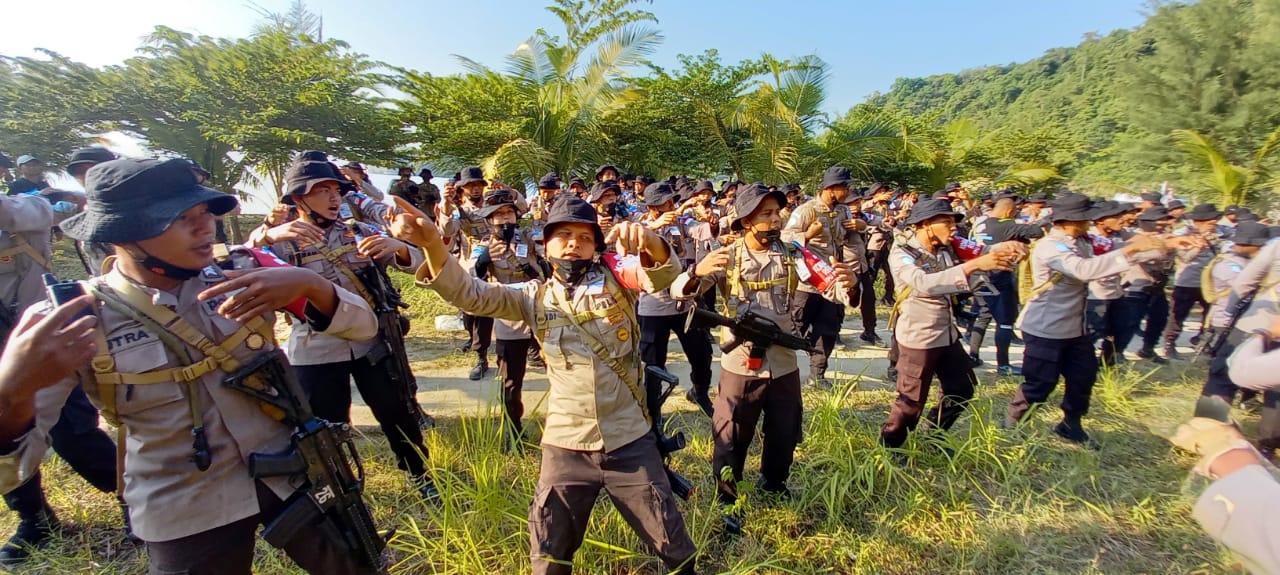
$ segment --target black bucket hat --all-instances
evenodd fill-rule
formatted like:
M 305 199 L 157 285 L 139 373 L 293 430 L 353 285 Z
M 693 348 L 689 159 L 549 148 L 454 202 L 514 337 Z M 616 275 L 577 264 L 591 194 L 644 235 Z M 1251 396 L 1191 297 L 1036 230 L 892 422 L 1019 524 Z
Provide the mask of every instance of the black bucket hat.
M 1172 210 L 1179 208 L 1186 209 L 1185 203 L 1178 199 L 1174 199 L 1169 201 L 1166 205 L 1167 209 Z
M 1239 206 L 1233 204 L 1225 207 L 1224 210 L 1224 215 L 1237 215 L 1240 211 Z
M 560 179 L 558 173 L 553 171 L 546 174 L 538 181 L 537 187 L 540 189 L 559 189 L 560 185 Z
M 852 179 L 850 169 L 840 166 L 831 166 L 825 171 L 819 188 L 824 189 L 841 185 L 849 187 L 852 187 Z
M 911 209 L 907 217 L 903 222 L 904 225 L 915 225 L 941 215 L 946 215 L 954 217 L 957 223 L 964 219 L 964 214 L 954 210 L 948 201 L 941 199 L 930 199 L 918 202 Z
M 715 191 L 712 182 L 704 179 L 699 181 L 697 185 L 693 190 L 691 195 L 696 195 L 702 192 L 709 192 L 714 194 Z
M 493 190 L 485 194 L 484 199 L 484 206 L 474 211 L 480 217 L 487 218 L 493 214 L 500 208 L 504 206 L 510 206 L 514 211 L 518 211 L 516 205 L 516 194 L 513 190 L 507 189 L 501 189 L 497 190 Z
M 1222 217 L 1223 212 L 1217 210 L 1215 205 L 1211 203 L 1197 204 L 1183 216 L 1193 221 L 1198 221 L 1217 220 Z M 1173 209 L 1171 205 L 1169 209 Z
M 1053 209 L 1052 222 L 1068 221 L 1085 222 L 1094 220 L 1096 212 L 1092 202 L 1086 195 L 1074 193 L 1064 193 L 1048 203 L 1048 206 Z
M 1129 210 L 1129 206 L 1113 201 L 1104 201 L 1094 203 L 1091 214 L 1091 220 L 1095 221 L 1124 214 Z
M 887 185 L 881 182 L 875 182 L 869 186 L 865 192 L 865 196 L 871 196 L 873 195 L 889 189 Z
M 569 188 L 571 188 L 576 185 L 581 187 L 584 189 L 588 189 L 583 179 L 576 177 L 570 179 Z
M 212 214 L 223 215 L 238 206 L 237 197 L 198 185 L 186 160 L 120 159 L 94 165 L 86 175 L 86 207 L 84 211 L 72 216 L 59 225 L 72 239 L 118 244 L 146 240 L 160 235 L 185 211 L 195 206 L 207 203 Z
M 1153 222 L 1157 222 L 1166 219 L 1172 218 L 1166 207 L 1160 206 L 1153 206 L 1142 211 L 1138 217 L 1138 221 Z
M 1263 246 L 1272 236 L 1270 230 L 1267 226 L 1255 221 L 1246 221 L 1238 224 L 1230 240 L 1236 244 L 1250 246 Z
M 464 187 L 469 184 L 478 182 L 487 183 L 481 168 L 474 166 L 469 166 L 459 172 L 459 178 L 456 184 L 457 187 Z
M 773 197 L 778 203 L 779 207 L 785 206 L 787 202 L 785 194 L 780 191 L 771 191 L 762 184 L 757 182 L 749 185 L 736 193 L 732 207 L 734 213 L 730 222 L 730 230 L 737 231 L 743 229 L 741 222 L 752 214 L 766 198 Z
M 7 155 L 0 151 L 0 168 L 7 169 L 13 169 L 15 166 L 13 160 L 8 157 Z
M 1260 221 L 1260 217 L 1255 212 L 1249 211 L 1241 210 L 1237 218 L 1238 222 L 1256 222 Z
M 1047 194 L 1043 192 L 1037 192 L 1032 194 L 1026 198 L 1025 203 L 1029 203 L 1033 204 L 1037 203 L 1041 204 L 1045 204 L 1049 202 L 1049 198 Z
M 433 173 L 431 169 L 424 167 L 419 171 L 418 176 L 422 178 L 426 181 L 433 178 Z
M 554 228 L 561 224 L 574 223 L 590 224 L 594 232 L 597 253 L 605 250 L 604 234 L 598 222 L 596 210 L 587 202 L 574 196 L 569 196 L 556 201 L 549 212 L 547 221 L 544 227 L 543 238 L 550 238 L 554 233 Z
M 658 207 L 670 201 L 674 201 L 679 197 L 668 183 L 664 181 L 651 184 L 644 189 L 644 204 L 648 207 Z
M 286 174 L 286 187 L 285 194 L 280 198 L 281 202 L 290 205 L 294 204 L 296 196 L 303 196 L 310 192 L 315 184 L 326 181 L 335 181 L 341 186 L 345 181 L 340 172 L 331 162 L 323 161 L 296 161 L 288 167 Z
M 590 188 L 588 201 L 592 203 L 598 202 L 607 191 L 612 191 L 616 194 L 620 194 L 621 189 L 616 180 L 606 180 L 595 184 Z
M 67 172 L 73 172 L 75 167 L 87 165 L 90 166 L 109 161 L 119 159 L 114 153 L 104 147 L 96 146 L 78 148 L 72 155 L 66 166 Z
M 1162 195 L 1156 192 L 1145 192 L 1140 194 L 1140 200 L 1148 202 L 1161 203 Z
M 595 173 L 595 177 L 598 181 L 603 174 L 606 170 L 612 170 L 616 175 L 620 175 L 620 173 L 616 166 L 607 164 L 600 166 Z

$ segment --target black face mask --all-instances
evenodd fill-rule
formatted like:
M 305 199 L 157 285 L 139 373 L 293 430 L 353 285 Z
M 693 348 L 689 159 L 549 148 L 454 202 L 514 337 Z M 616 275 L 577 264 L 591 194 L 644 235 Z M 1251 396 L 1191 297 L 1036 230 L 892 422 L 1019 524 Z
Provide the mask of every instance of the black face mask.
M 180 281 L 184 281 L 196 277 L 201 271 L 201 269 L 189 269 L 179 267 L 164 261 L 148 253 L 140 247 L 137 248 L 146 256 L 140 259 L 135 258 L 138 263 L 148 270 L 164 277 Z
M 578 282 L 595 264 L 595 259 L 575 260 L 571 260 L 560 258 L 548 258 L 552 265 L 554 276 L 563 283 L 567 285 L 572 285 Z
M 497 224 L 497 229 L 500 239 L 505 243 L 509 244 L 514 240 L 518 226 L 518 224 L 512 223 Z
M 317 226 L 323 229 L 327 229 L 333 226 L 336 222 L 336 220 L 328 218 L 320 214 L 302 202 L 295 200 L 295 206 L 301 206 L 301 208 L 307 210 L 309 219 Z
M 755 231 L 753 232 L 757 240 L 762 244 L 766 246 L 770 246 L 775 242 L 780 241 L 781 237 L 781 230 L 767 230 L 765 231 Z

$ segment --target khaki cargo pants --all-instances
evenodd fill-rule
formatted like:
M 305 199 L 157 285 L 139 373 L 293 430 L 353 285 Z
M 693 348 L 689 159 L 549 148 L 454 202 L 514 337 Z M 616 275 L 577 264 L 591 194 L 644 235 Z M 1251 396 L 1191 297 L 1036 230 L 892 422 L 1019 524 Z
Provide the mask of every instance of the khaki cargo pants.
M 650 434 L 611 452 L 593 451 L 577 451 L 544 445 L 539 484 L 529 515 L 532 565 L 534 575 L 567 575 L 571 573 L 573 555 L 583 542 L 591 511 L 602 488 L 607 492 L 615 507 L 639 537 L 649 545 L 670 569 L 680 569 L 680 573 L 693 573 L 695 547 L 687 531 L 662 465 L 654 436 Z

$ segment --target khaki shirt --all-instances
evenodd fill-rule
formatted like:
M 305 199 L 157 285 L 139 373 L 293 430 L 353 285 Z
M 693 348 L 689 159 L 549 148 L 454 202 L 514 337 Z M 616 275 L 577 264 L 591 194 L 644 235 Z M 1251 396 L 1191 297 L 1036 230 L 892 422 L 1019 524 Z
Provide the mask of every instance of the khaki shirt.
M 1197 500 L 1193 508 L 1193 516 L 1209 536 L 1225 545 L 1243 563 L 1248 573 L 1265 574 L 1280 573 L 1280 524 L 1274 520 L 1280 513 L 1280 486 L 1273 475 L 1261 465 L 1249 465 L 1212 483 Z
M 1125 292 L 1122 286 L 1123 274 L 1117 274 L 1099 279 L 1088 283 L 1088 299 L 1093 300 L 1111 301 L 1123 298 Z M 1126 239 L 1132 235 L 1122 232 L 1105 238 L 1112 242 L 1112 251 L 1119 251 L 1124 247 Z
M 21 438 L 16 451 L 0 457 L 0 491 L 8 492 L 37 472 L 42 458 L 52 443 L 48 432 L 59 418 L 63 403 L 76 384 L 81 383 L 92 402 L 102 409 L 101 392 L 114 388 L 116 412 L 125 429 L 124 494 L 135 533 L 147 542 L 168 541 L 213 529 L 257 514 L 260 509 L 247 462 L 251 453 L 275 453 L 288 449 L 292 430 L 263 413 L 256 400 L 221 383 L 227 374 L 217 368 L 201 377 L 197 387 L 205 431 L 212 453 L 212 467 L 201 473 L 192 462 L 192 417 L 187 384 L 169 383 L 99 387 L 89 366 L 79 373 L 37 393 L 35 427 Z M 120 373 L 139 373 L 183 365 L 147 327 L 107 306 L 99 305 L 99 315 L 107 346 Z M 181 285 L 175 293 L 137 286 L 152 296 L 152 303 L 168 307 L 214 342 L 220 342 L 239 330 L 241 325 L 214 312 L 223 299 L 200 303 L 196 296 L 206 288 L 226 280 L 219 268 L 211 267 Z M 376 318 L 361 297 L 338 288 L 339 304 L 325 335 L 367 340 L 377 332 Z M 283 500 L 295 492 L 285 477 L 262 480 Z M 241 344 L 231 354 L 243 364 L 260 353 Z M 87 280 L 98 289 L 110 292 L 105 275 Z M 107 274 L 130 282 L 115 268 Z M 188 353 L 197 360 L 203 356 L 188 345 Z M 43 301 L 32 308 L 48 308 Z
M 688 312 L 688 303 L 673 298 L 670 290 L 665 289 L 654 293 L 640 293 L 638 308 L 637 314 L 644 316 L 670 316 Z M 658 229 L 653 229 L 673 248 L 672 257 L 677 259 L 683 263 L 694 260 L 694 248 L 692 243 L 689 239 L 689 233 L 685 224 L 678 219 L 675 224 Z M 641 218 L 640 223 L 652 229 L 653 218 L 646 216 Z
M 1215 233 L 1208 237 L 1209 247 L 1184 250 L 1177 250 L 1174 254 L 1175 266 L 1174 287 L 1201 288 L 1201 275 L 1206 265 L 1221 251 L 1222 241 Z
M 487 250 L 491 262 L 483 279 L 494 283 L 506 285 L 513 289 L 520 289 L 524 283 L 544 279 L 541 275 L 542 270 L 538 263 L 539 259 L 531 244 L 529 230 L 518 230 L 516 241 L 509 245 L 495 238 L 491 238 Z M 495 323 L 495 337 L 499 340 L 518 340 L 532 338 L 532 333 L 526 322 L 498 319 Z M 539 276 L 531 278 L 525 271 L 524 265 L 532 266 Z
M 1092 247 L 1085 238 L 1075 238 L 1058 228 L 1054 228 L 1033 247 L 1031 254 L 1032 285 L 1038 287 L 1044 285 L 1058 273 L 1060 277 L 1052 286 L 1024 304 L 1020 326 L 1022 331 L 1034 336 L 1053 339 L 1070 339 L 1084 335 L 1085 307 L 1088 282 L 1123 273 L 1132 266 L 1121 250 L 1113 251 L 1098 257 L 1093 256 Z
M 848 233 L 843 226 L 844 221 L 851 218 L 847 206 L 840 204 L 833 207 L 826 206 L 819 197 L 800 205 L 792 214 L 782 232 L 783 241 L 797 241 L 808 248 L 818 257 L 826 261 L 834 257 L 838 261 L 844 256 L 843 251 Z M 814 221 L 822 222 L 823 233 L 810 240 L 805 241 L 805 233 Z M 803 283 L 798 289 L 805 292 L 816 293 L 815 287 Z
M 1212 289 L 1219 296 L 1211 308 L 1209 314 L 1209 325 L 1213 328 L 1225 328 L 1230 322 L 1232 308 L 1227 305 L 1231 289 L 1235 281 L 1249 264 L 1250 259 L 1233 253 L 1229 253 L 1218 259 L 1211 271 Z
M 1124 273 L 1121 285 L 1126 292 L 1152 292 L 1163 289 L 1168 283 L 1173 270 L 1173 255 L 1162 250 L 1149 250 L 1135 255 L 1132 260 L 1135 265 L 1131 265 Z
M 0 252 L 16 248 L 14 235 L 20 235 L 48 262 L 52 262 L 51 237 L 51 228 L 65 218 L 53 211 L 52 206 L 47 200 L 39 196 L 23 195 L 12 196 L 0 195 Z M 18 312 L 45 298 L 45 289 L 41 275 L 51 270 L 40 265 L 24 252 L 0 258 L 0 303 Z
M 1243 296 L 1256 293 L 1252 303 L 1237 322 L 1235 329 L 1247 332 L 1260 329 L 1268 329 L 1275 318 L 1280 300 L 1280 292 L 1277 288 L 1280 284 L 1280 242 L 1273 240 L 1264 245 L 1239 275 L 1232 289 L 1224 304 L 1225 313 L 1230 313 Z
M 347 361 L 364 357 L 379 341 L 376 332 L 372 337 L 362 340 L 345 337 L 338 337 L 326 332 L 316 332 L 309 322 L 298 320 L 294 318 L 291 334 L 286 344 L 286 353 L 292 365 L 315 365 Z M 284 241 L 267 246 L 277 257 L 294 266 L 312 270 L 345 290 L 360 294 L 360 289 L 338 267 L 323 256 L 316 245 L 302 244 L 298 241 Z M 334 225 L 325 230 L 326 245 L 329 250 L 336 251 L 346 246 L 352 246 L 352 250 L 340 256 L 339 260 L 354 271 L 376 263 L 358 254 L 353 248 L 357 242 L 355 236 L 345 225 Z M 399 265 L 394 256 L 378 261 L 376 265 L 392 265 L 410 273 L 424 260 L 421 251 L 410 245 L 411 262 L 407 265 Z M 368 224 L 357 224 L 366 236 L 374 236 L 380 232 Z
M 798 277 L 794 267 L 805 265 L 797 250 L 792 258 L 776 247 L 768 252 L 755 252 L 746 247 L 744 240 L 740 239 L 733 244 L 730 264 L 739 276 L 738 287 L 726 287 L 725 305 L 733 308 L 735 317 L 740 317 L 749 311 L 776 322 L 784 332 L 798 336 L 791 314 L 792 296 L 789 285 L 791 275 Z M 752 378 L 777 379 L 798 370 L 796 351 L 775 345 L 768 348 L 760 370 L 748 369 L 747 362 L 752 344 L 745 343 L 721 357 L 722 370 Z M 727 270 L 693 280 L 687 272 L 680 274 L 670 288 L 681 300 L 691 300 L 715 285 L 727 285 L 729 274 Z M 765 290 L 750 290 L 743 282 L 777 282 L 774 286 Z M 732 341 L 733 336 L 727 327 L 721 327 L 721 343 Z
M 631 443 L 651 431 L 642 402 L 638 402 L 631 388 L 593 352 L 576 327 L 571 325 L 547 328 L 542 345 L 550 388 L 542 444 L 578 451 L 612 451 Z M 417 272 L 417 285 L 434 289 L 445 299 L 469 314 L 534 324 L 539 282 L 532 282 L 518 290 L 488 283 L 468 275 L 454 258 L 449 258 L 435 279 L 425 264 Z M 543 292 L 547 321 L 559 319 L 562 313 L 555 302 L 565 300 L 574 311 L 603 310 L 616 305 L 632 305 L 628 301 L 616 302 L 605 285 L 603 268 L 596 268 L 571 289 L 557 280 L 550 280 Z M 583 325 L 625 369 L 635 372 L 639 389 L 638 326 L 621 313 L 620 317 L 603 317 L 587 320 Z M 644 292 L 654 292 L 667 288 L 679 272 L 678 264 L 672 258 L 666 263 L 639 272 Z
M 901 301 L 893 336 L 900 346 L 919 350 L 945 347 L 960 340 L 960 336 L 953 313 L 952 296 L 973 290 L 970 281 L 949 249 L 939 249 L 935 254 L 930 254 L 913 234 L 905 245 L 922 254 L 919 258 L 897 243 L 889 251 L 888 262 L 897 289 L 912 288 L 909 297 Z

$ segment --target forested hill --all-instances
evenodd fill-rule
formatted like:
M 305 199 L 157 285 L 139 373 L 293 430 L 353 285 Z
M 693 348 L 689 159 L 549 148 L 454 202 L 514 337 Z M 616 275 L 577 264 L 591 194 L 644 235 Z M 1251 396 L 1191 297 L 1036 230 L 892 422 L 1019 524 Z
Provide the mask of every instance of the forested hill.
M 868 103 L 917 114 L 936 115 L 942 123 L 967 118 L 984 130 L 1033 133 L 1054 150 L 1066 176 L 1075 184 L 1141 186 L 1169 180 L 1210 195 L 1193 148 L 1207 145 L 1241 170 L 1241 177 L 1268 178 L 1275 159 L 1266 158 L 1269 138 L 1280 122 L 1280 0 L 1204 0 L 1194 3 L 1161 3 L 1141 27 L 1102 35 L 1088 34 L 1078 46 L 1052 49 L 1036 59 L 1016 64 L 990 66 L 922 78 L 899 78 L 887 93 L 874 95 Z M 1199 142 L 1182 131 L 1194 132 L 1205 140 Z
M 1124 60 L 1135 54 L 1133 32 L 1120 30 L 1105 36 L 1088 39 L 1075 47 L 1052 49 L 1039 58 L 1023 63 L 981 67 L 954 73 L 918 78 L 899 78 L 889 92 L 875 96 L 872 103 L 919 114 L 937 114 L 942 122 L 966 118 L 974 121 L 984 128 L 1041 132 L 1060 140 L 1066 152 L 1087 163 L 1112 144 L 1118 132 L 1126 129 L 1125 113 L 1119 97 Z

